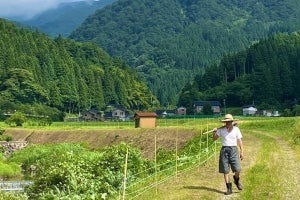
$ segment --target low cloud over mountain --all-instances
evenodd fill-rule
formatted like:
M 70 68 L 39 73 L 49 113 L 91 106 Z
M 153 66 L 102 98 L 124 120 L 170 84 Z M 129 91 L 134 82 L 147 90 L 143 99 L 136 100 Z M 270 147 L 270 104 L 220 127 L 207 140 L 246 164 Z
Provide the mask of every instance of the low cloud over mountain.
M 79 1 L 94 1 L 92 0 L 19 0 L 17 1 L 0 1 L 0 18 L 16 19 L 20 19 L 27 20 L 38 14 L 47 10 L 53 8 L 57 7 L 60 3 L 74 2 Z

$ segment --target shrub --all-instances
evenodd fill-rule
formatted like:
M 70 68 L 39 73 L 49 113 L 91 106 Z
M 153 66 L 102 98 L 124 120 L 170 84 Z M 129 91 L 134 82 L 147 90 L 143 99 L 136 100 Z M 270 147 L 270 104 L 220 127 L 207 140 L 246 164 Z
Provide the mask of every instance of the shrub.
M 12 177 L 21 176 L 21 169 L 17 163 L 11 163 L 1 162 L 0 160 L 0 176 L 3 177 Z
M 7 200 L 28 200 L 28 197 L 24 194 L 18 193 L 14 193 L 16 192 L 12 193 L 8 192 L 0 191 L 0 199 Z
M 147 176 L 149 172 L 143 172 L 149 167 L 150 162 L 143 160 L 140 154 L 140 151 L 124 143 L 118 145 L 107 147 L 100 152 L 92 152 L 87 150 L 76 144 L 66 144 L 30 147 L 25 149 L 23 153 L 19 153 L 13 156 L 10 161 L 16 160 L 20 161 L 32 160 L 26 163 L 27 168 L 31 163 L 37 166 L 36 174 L 33 185 L 25 190 L 31 199 L 38 199 L 42 198 L 47 199 L 101 199 L 105 196 L 109 197 L 116 194 L 122 187 L 124 175 L 125 160 L 128 149 L 128 168 L 127 173 L 128 175 L 127 184 L 133 183 L 136 179 Z M 32 158 L 27 154 L 29 151 Z
M 293 116 L 300 116 L 300 105 L 296 105 L 293 107 L 292 114 L 293 112 Z
M 0 135 L 0 141 L 7 141 L 8 142 L 13 140 L 13 137 L 9 135 Z
M 0 127 L 0 135 L 3 135 L 5 131 L 6 130 Z
M 19 112 L 17 111 L 8 118 L 5 120 L 5 124 L 6 123 L 11 126 L 15 125 L 16 126 L 22 126 L 25 121 L 26 123 L 26 118 L 24 114 L 21 112 Z

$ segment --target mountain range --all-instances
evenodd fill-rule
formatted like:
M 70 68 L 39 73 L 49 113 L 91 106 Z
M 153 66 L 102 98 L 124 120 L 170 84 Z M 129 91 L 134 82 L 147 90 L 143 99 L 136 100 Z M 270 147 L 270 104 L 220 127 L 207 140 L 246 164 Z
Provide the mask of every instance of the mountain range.
M 69 38 L 78 41 L 95 43 L 102 48 L 112 56 L 121 58 L 138 72 L 163 105 L 178 104 L 178 97 L 183 87 L 188 83 L 192 82 L 197 75 L 203 75 L 207 68 L 220 62 L 221 58 L 227 55 L 243 50 L 262 39 L 270 37 L 279 33 L 290 33 L 300 29 L 300 3 L 296 0 L 270 0 L 266 1 L 248 0 L 243 1 L 231 0 L 226 1 L 218 0 L 167 0 L 163 1 L 155 0 L 119 0 L 115 2 L 108 1 L 106 6 L 91 12 L 81 25 L 70 34 Z M 50 14 L 45 13 L 41 16 L 50 16 L 49 19 L 54 19 L 54 15 L 60 16 L 55 23 L 47 23 L 48 34 L 51 35 L 50 31 L 59 25 L 61 21 L 72 18 L 74 14 L 63 17 L 57 14 Z M 68 33 L 61 32 L 58 34 L 66 36 Z M 81 5 L 82 3 L 73 5 Z
M 57 7 L 47 10 L 39 14 L 28 20 L 24 20 L 19 18 L 18 21 L 38 30 L 51 36 L 52 37 L 56 37 L 59 35 L 66 37 L 84 21 L 88 16 L 92 14 L 98 9 L 100 9 L 116 1 L 117 0 L 99 0 L 95 1 L 83 1 L 67 2 L 59 4 Z
M 122 58 L 131 66 L 135 68 L 144 79 L 163 105 L 177 104 L 178 94 L 185 84 L 191 81 L 196 75 L 204 72 L 206 67 L 218 63 L 224 55 L 244 49 L 259 40 L 281 32 L 292 32 L 300 29 L 300 3 L 296 0 L 270 0 L 266 1 L 248 0 L 243 1 L 233 0 L 213 0 L 209 1 L 203 0 L 134 0 L 120 0 L 115 3 L 97 11 L 83 22 L 79 28 L 72 32 L 70 38 L 79 41 L 88 41 L 93 42 L 100 46 L 112 56 L 117 56 Z

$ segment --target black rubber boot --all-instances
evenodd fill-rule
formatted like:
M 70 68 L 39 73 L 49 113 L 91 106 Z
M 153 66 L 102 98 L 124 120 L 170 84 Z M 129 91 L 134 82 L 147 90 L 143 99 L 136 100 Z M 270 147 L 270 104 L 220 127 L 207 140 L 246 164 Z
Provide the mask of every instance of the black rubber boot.
M 242 190 L 243 188 L 242 184 L 239 182 L 239 178 L 236 178 L 235 175 L 233 177 L 235 185 L 237 186 L 238 190 Z
M 232 183 L 226 183 L 226 185 L 227 191 L 223 194 L 228 195 L 232 194 Z

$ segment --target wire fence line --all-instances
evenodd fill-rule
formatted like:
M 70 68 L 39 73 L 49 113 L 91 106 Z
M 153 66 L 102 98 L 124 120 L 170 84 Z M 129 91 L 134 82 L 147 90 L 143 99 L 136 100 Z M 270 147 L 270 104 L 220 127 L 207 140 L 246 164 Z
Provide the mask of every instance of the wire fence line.
M 216 151 L 216 143 L 209 143 L 208 136 L 210 134 L 204 134 L 203 128 L 209 133 L 209 129 L 208 125 L 212 123 L 216 123 L 216 118 L 200 118 L 186 117 L 182 118 L 176 118 L 172 119 L 166 118 L 161 118 L 157 119 L 157 127 L 168 127 L 177 128 L 176 139 L 176 154 L 172 160 L 158 165 L 156 158 L 157 149 L 154 150 L 155 158 L 155 166 L 147 169 L 137 174 L 131 174 L 127 172 L 128 160 L 128 151 L 125 158 L 124 180 L 121 190 L 117 193 L 119 194 L 119 199 L 135 199 L 147 191 L 155 187 L 157 192 L 157 186 L 186 171 L 196 166 L 199 166 L 206 162 L 214 156 Z M 201 139 L 199 145 L 198 154 L 191 156 L 185 155 L 180 157 L 178 154 L 178 129 L 195 127 L 195 123 L 201 130 Z M 135 121 L 112 121 L 110 122 L 69 122 L 55 123 L 55 128 L 72 129 L 77 127 L 79 128 L 102 129 L 102 128 L 121 129 L 132 129 L 135 125 Z M 139 182 L 133 183 L 130 182 L 137 177 L 143 177 L 143 174 L 153 174 L 141 179 L 137 179 Z M 202 142 L 202 137 L 206 138 L 206 140 Z M 157 144 L 155 137 L 155 145 Z M 156 132 L 154 136 L 156 137 Z
M 209 157 L 207 159 L 203 160 L 199 163 L 198 161 L 194 162 L 193 161 L 185 163 L 187 166 L 177 171 L 176 171 L 174 166 L 171 167 L 158 172 L 161 174 L 161 178 L 155 182 L 151 181 L 155 175 L 155 174 L 148 177 L 140 181 L 139 183 L 144 182 L 149 182 L 151 183 L 147 185 L 138 189 L 133 189 L 134 186 L 132 185 L 129 187 L 126 188 L 129 190 L 133 190 L 126 193 L 126 196 L 130 198 L 130 199 L 134 199 L 138 197 L 149 190 L 152 189 L 160 184 L 164 183 L 180 174 L 190 170 L 196 167 L 197 166 L 202 165 L 208 161 L 208 160 L 209 159 L 212 158 L 214 155 L 212 152 Z M 169 174 L 168 173 L 164 174 L 166 172 L 174 172 Z
M 74 129 L 78 128 L 79 129 L 83 128 L 88 129 L 126 129 L 135 128 L 135 120 L 129 120 L 125 121 L 88 121 L 66 122 L 53 122 L 51 126 L 41 127 L 38 128 L 52 129 L 51 128 L 63 129 L 67 130 L 70 129 Z M 216 122 L 218 118 L 217 117 L 213 117 L 207 116 L 206 118 L 197 116 L 183 116 L 185 117 L 169 118 L 157 118 L 157 127 L 173 127 L 180 126 L 181 128 L 193 126 L 197 123 L 205 123 Z M 32 125 L 28 125 L 28 127 L 32 127 Z M 25 123 L 24 127 L 26 127 L 27 125 Z
M 186 155 L 178 156 L 177 151 L 174 159 L 161 164 L 158 164 L 155 159 L 155 166 L 149 168 L 137 174 L 132 174 L 127 178 L 127 161 L 128 155 L 126 155 L 125 163 L 124 176 L 124 182 L 122 188 L 122 198 L 120 195 L 118 199 L 136 199 L 144 193 L 150 190 L 155 188 L 157 193 L 157 189 L 158 185 L 162 184 L 178 175 L 196 167 L 202 165 L 212 158 L 216 156 L 218 142 L 209 143 L 208 141 L 209 139 L 208 134 L 205 135 L 201 133 L 201 139 L 199 143 L 199 149 L 197 154 L 192 156 Z M 133 183 L 127 185 L 127 180 L 130 179 L 130 176 L 135 177 L 139 177 L 139 175 L 144 173 L 147 174 L 151 174 Z M 202 137 L 205 137 L 203 142 Z
M 0 191 L 7 191 L 5 192 L 12 191 L 20 191 L 22 192 L 26 186 L 29 186 L 33 184 L 33 181 L 0 181 Z

